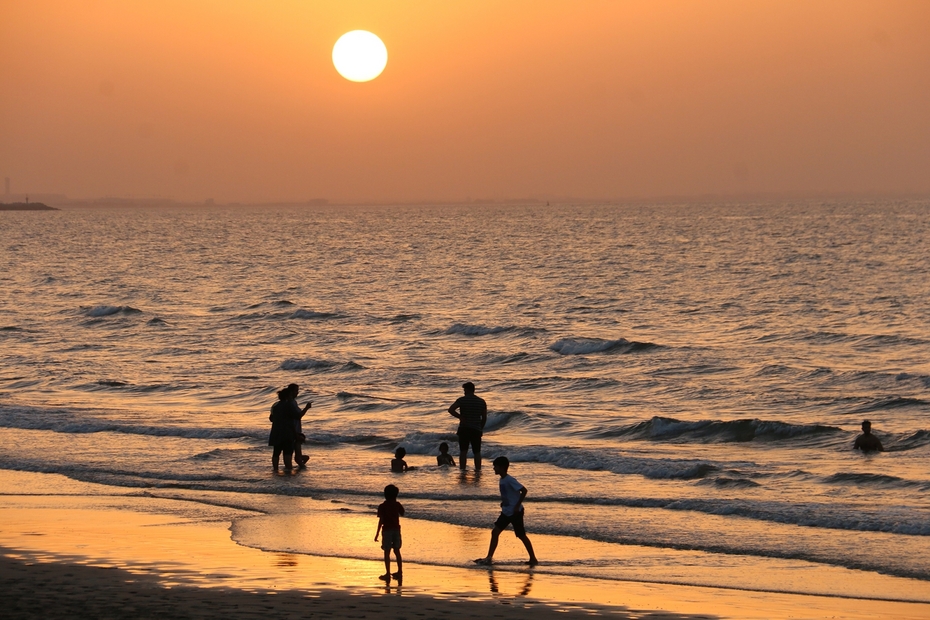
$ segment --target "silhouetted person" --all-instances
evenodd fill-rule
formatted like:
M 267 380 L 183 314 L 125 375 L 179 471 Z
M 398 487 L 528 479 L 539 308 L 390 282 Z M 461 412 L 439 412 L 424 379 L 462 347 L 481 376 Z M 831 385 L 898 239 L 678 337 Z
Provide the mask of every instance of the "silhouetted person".
M 289 412 L 293 419 L 294 431 L 294 460 L 299 467 L 305 467 L 309 459 L 309 455 L 303 455 L 301 445 L 305 442 L 306 438 L 302 431 L 302 418 L 312 405 L 312 401 L 308 401 L 302 410 L 296 400 L 300 390 L 298 384 L 290 383 L 287 388 L 290 398 L 288 406 Z
M 448 412 L 460 421 L 457 433 L 459 438 L 460 452 L 459 466 L 462 470 L 466 469 L 467 456 L 469 445 L 471 446 L 474 458 L 476 472 L 481 470 L 481 440 L 484 427 L 487 421 L 487 405 L 483 399 L 475 395 L 475 386 L 471 381 L 462 385 L 465 395 L 459 398 L 449 407 Z
M 406 450 L 402 447 L 398 447 L 395 451 L 395 458 L 391 462 L 391 472 L 400 473 L 407 471 L 409 469 L 407 463 L 403 460 L 406 455 Z
M 384 490 L 385 501 L 378 508 L 379 523 L 374 540 L 378 542 L 379 534 L 383 534 L 381 546 L 384 552 L 385 573 L 378 578 L 389 583 L 392 577 L 401 581 L 403 576 L 402 567 L 402 558 L 400 550 L 402 544 L 400 518 L 405 512 L 403 506 L 396 500 L 400 490 L 394 485 L 387 485 Z M 390 553 L 393 548 L 397 564 L 397 572 L 392 574 L 390 568 Z
M 275 471 L 279 470 L 279 461 L 283 452 L 285 469 L 292 469 L 292 458 L 295 435 L 293 416 L 291 416 L 289 407 L 290 393 L 288 387 L 277 392 L 279 400 L 272 406 L 269 419 L 272 423 L 268 444 L 273 447 L 272 463 Z
M 479 564 L 490 565 L 493 561 L 493 556 L 498 545 L 500 533 L 509 525 L 513 525 L 514 532 L 524 545 L 529 555 L 528 565 L 533 566 L 538 564 L 532 545 L 525 531 L 523 501 L 527 494 L 527 489 L 514 478 L 508 474 L 509 460 L 504 455 L 493 460 L 494 472 L 501 477 L 499 485 L 501 496 L 501 513 L 493 528 L 488 553 L 486 557 L 474 561 Z
M 440 453 L 437 457 L 437 466 L 446 466 L 448 465 L 455 466 L 456 464 L 454 457 L 448 453 L 449 447 L 446 442 L 442 442 L 439 446 Z
M 874 451 L 885 451 L 879 439 L 871 433 L 871 422 L 868 420 L 863 420 L 861 427 L 863 432 L 855 439 L 854 448 L 866 453 Z

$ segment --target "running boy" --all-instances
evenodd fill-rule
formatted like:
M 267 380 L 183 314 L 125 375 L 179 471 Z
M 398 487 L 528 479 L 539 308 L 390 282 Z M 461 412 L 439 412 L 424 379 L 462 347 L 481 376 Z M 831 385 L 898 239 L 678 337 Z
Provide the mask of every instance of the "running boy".
M 402 581 L 402 558 L 400 550 L 402 543 L 399 517 L 404 515 L 404 507 L 396 500 L 400 490 L 394 485 L 387 485 L 384 490 L 385 502 L 379 505 L 378 510 L 379 523 L 374 540 L 378 542 L 379 534 L 383 534 L 381 547 L 384 551 L 385 574 L 378 578 L 389 583 L 392 577 Z M 397 571 L 392 574 L 390 568 L 390 553 L 392 548 L 396 557 Z
M 524 512 L 523 501 L 527 494 L 527 489 L 514 478 L 507 473 L 509 468 L 509 459 L 503 455 L 493 461 L 494 472 L 501 477 L 499 484 L 501 496 L 501 513 L 493 528 L 487 557 L 475 560 L 477 564 L 490 565 L 493 561 L 493 556 L 498 545 L 500 533 L 509 525 L 513 525 L 515 535 L 519 538 L 524 545 L 529 555 L 528 565 L 533 566 L 538 564 L 532 545 L 526 534 L 524 526 Z

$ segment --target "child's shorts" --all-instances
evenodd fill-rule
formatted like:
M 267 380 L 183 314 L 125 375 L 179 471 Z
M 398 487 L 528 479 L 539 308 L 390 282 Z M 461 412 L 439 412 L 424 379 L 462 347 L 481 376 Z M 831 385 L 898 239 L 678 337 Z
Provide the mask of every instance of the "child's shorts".
M 495 524 L 495 529 L 502 530 L 506 529 L 508 525 L 513 525 L 514 532 L 517 537 L 525 536 L 524 517 L 524 511 L 520 510 L 519 512 L 509 516 L 502 513 L 501 514 Z
M 381 548 L 386 551 L 393 549 L 396 551 L 400 549 L 402 544 L 401 530 L 382 530 L 382 535 Z

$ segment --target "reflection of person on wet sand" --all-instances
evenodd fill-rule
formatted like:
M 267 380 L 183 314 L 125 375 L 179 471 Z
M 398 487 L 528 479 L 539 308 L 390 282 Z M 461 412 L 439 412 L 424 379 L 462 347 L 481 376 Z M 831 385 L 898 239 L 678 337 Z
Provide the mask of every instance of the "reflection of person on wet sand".
M 493 561 L 493 556 L 498 545 L 500 533 L 509 525 L 513 525 L 515 535 L 519 538 L 524 545 L 529 555 L 528 565 L 533 566 L 538 564 L 533 547 L 525 531 L 523 501 L 527 494 L 527 489 L 514 478 L 508 474 L 509 460 L 504 455 L 493 460 L 494 472 L 501 477 L 500 483 L 501 503 L 501 513 L 493 528 L 488 553 L 486 557 L 475 560 L 476 564 L 491 565 Z
M 871 433 L 871 422 L 868 420 L 863 420 L 861 427 L 863 432 L 855 439 L 854 448 L 866 453 L 874 451 L 885 451 L 879 439 Z
M 515 596 L 525 597 L 530 595 L 534 576 L 532 572 L 525 573 L 525 580 L 523 585 L 520 590 Z M 489 583 L 489 589 L 492 594 L 500 594 L 500 587 L 494 569 L 488 571 Z
M 462 386 L 465 394 L 454 402 L 448 409 L 449 413 L 460 420 L 457 432 L 460 446 L 460 459 L 459 466 L 462 470 L 466 469 L 468 446 L 471 445 L 474 458 L 476 471 L 481 470 L 481 440 L 483 429 L 487 421 L 487 405 L 483 399 L 475 395 L 475 385 L 471 382 L 467 382 Z

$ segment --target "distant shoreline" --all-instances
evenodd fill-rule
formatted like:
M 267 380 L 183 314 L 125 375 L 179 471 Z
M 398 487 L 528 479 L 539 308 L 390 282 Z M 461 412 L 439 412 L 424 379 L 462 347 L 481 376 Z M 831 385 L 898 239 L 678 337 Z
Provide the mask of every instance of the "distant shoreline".
M 42 203 L 30 203 L 16 202 L 7 204 L 0 203 L 0 211 L 43 211 L 60 210 L 60 209 L 46 205 Z

